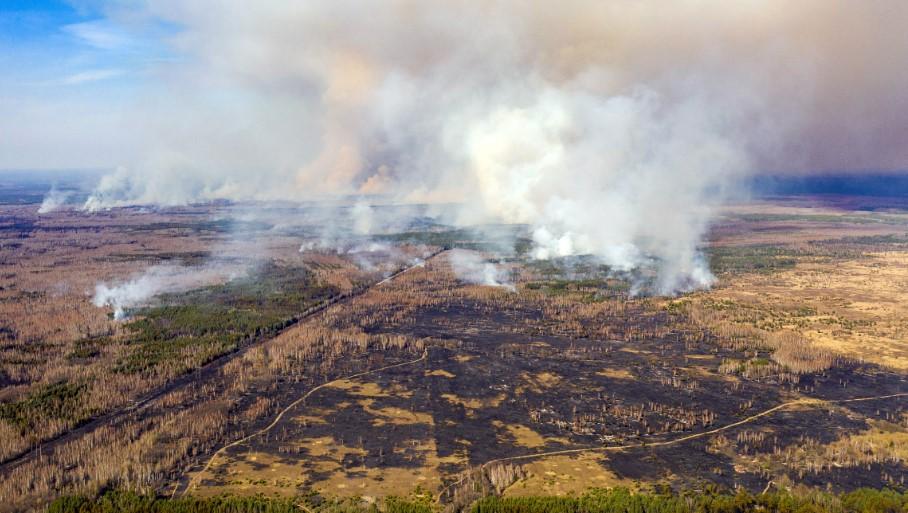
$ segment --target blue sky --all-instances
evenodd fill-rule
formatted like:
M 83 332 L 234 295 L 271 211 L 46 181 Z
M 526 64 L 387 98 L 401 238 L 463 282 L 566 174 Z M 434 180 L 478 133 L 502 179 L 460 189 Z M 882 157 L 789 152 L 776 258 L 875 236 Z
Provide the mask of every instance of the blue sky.
M 138 82 L 136 77 L 156 61 L 171 57 L 163 40 L 167 32 L 164 24 L 140 15 L 117 21 L 116 4 L 73 3 L 50 0 L 29 1 L 17 0 L 0 0 L 0 79 L 6 88 L 50 88 L 64 86 L 85 86 L 92 83 L 103 83 L 104 88 Z
M 733 2 L 714 0 L 717 9 L 704 9 L 704 0 L 634 2 L 631 10 L 625 0 L 574 0 L 546 9 L 531 9 L 521 0 L 502 1 L 494 16 L 473 17 L 485 0 L 467 0 L 405 3 L 420 9 L 384 9 L 385 1 L 337 0 L 0 0 L 0 169 L 113 168 L 163 156 L 206 161 L 208 156 L 229 151 L 253 159 L 256 154 L 281 155 L 285 148 L 325 136 L 324 125 L 353 134 L 363 130 L 361 119 L 404 119 L 411 114 L 397 103 L 440 84 L 438 72 L 464 68 L 436 91 L 442 97 L 415 111 L 449 122 L 461 119 L 460 112 L 448 112 L 450 94 L 476 83 L 484 86 L 463 92 L 465 99 L 488 99 L 490 85 L 502 89 L 501 105 L 483 105 L 480 110 L 506 108 L 521 98 L 508 93 L 544 84 L 570 94 L 593 90 L 598 95 L 619 95 L 651 87 L 664 93 L 665 100 L 704 100 L 703 109 L 720 117 L 750 108 L 761 121 L 747 120 L 732 132 L 747 142 L 740 147 L 762 168 L 792 172 L 905 169 L 908 158 L 905 136 L 908 39 L 904 37 L 908 8 L 906 0 L 870 2 L 785 1 Z M 317 118 L 353 94 L 394 98 L 386 103 L 362 103 L 364 112 Z M 278 136 L 288 139 L 274 148 L 238 151 L 239 133 L 250 143 Z M 742 96 L 732 109 L 716 105 L 728 96 Z M 503 43 L 479 43 L 500 34 Z M 395 92 L 400 84 L 411 84 L 413 91 Z M 409 124 L 391 132 L 407 133 Z
M 156 65 L 175 58 L 167 44 L 167 36 L 174 31 L 162 22 L 143 14 L 143 6 L 137 2 L 101 2 L 86 0 L 67 2 L 56 0 L 0 0 L 0 114 L 0 169 L 92 167 L 108 168 L 121 161 L 135 149 L 135 142 L 123 136 L 126 115 L 145 86 Z

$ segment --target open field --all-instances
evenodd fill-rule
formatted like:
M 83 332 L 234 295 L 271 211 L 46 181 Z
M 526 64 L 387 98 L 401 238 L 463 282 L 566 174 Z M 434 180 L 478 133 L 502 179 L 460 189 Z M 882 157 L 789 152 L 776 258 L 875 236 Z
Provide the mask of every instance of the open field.
M 435 259 L 424 267 L 354 301 L 329 321 L 335 329 L 347 329 L 350 322 L 381 333 L 431 338 L 428 359 L 367 380 L 345 381 L 317 392 L 263 436 L 253 438 L 217 456 L 189 493 L 213 494 L 231 488 L 232 471 L 241 472 L 246 483 L 277 484 L 292 474 L 302 480 L 298 485 L 326 494 L 381 496 L 401 488 L 396 473 L 410 471 L 412 482 L 437 490 L 439 478 L 447 486 L 475 468 L 517 455 L 556 453 L 553 457 L 534 458 L 517 482 L 542 480 L 553 494 L 604 484 L 663 481 L 691 485 L 701 479 L 756 488 L 777 479 L 825 480 L 802 469 L 772 474 L 760 465 L 746 469 L 739 461 L 755 444 L 747 445 L 748 431 L 759 430 L 760 452 L 774 453 L 820 429 L 831 443 L 862 426 L 865 419 L 897 419 L 897 431 L 907 427 L 899 418 L 907 400 L 904 395 L 881 398 L 872 414 L 866 408 L 784 408 L 776 416 L 760 414 L 784 404 L 811 400 L 901 394 L 906 382 L 900 373 L 877 365 L 830 356 L 800 338 L 780 337 L 767 329 L 751 346 L 721 339 L 721 328 L 674 313 L 672 304 L 645 298 L 584 302 L 587 291 L 526 287 L 538 281 L 518 282 L 518 293 L 460 284 L 443 259 Z M 878 475 L 870 477 L 863 466 L 853 466 L 828 482 L 846 488 L 861 480 L 901 479 L 899 458 L 884 458 Z M 708 449 L 714 438 L 728 435 L 723 428 L 715 437 L 685 435 L 732 424 L 731 435 L 741 438 L 743 455 L 730 456 Z M 585 448 L 617 446 L 604 458 L 590 460 Z M 249 466 L 246 454 L 259 459 L 263 453 L 281 456 L 260 466 Z M 794 345 L 792 361 L 771 359 Z M 729 368 L 732 361 L 743 362 L 744 369 Z M 333 440 L 332 451 L 324 452 L 327 440 Z M 780 348 L 766 346 L 777 337 Z M 678 437 L 685 443 L 664 444 Z M 597 339 L 606 328 L 609 339 Z M 762 369 L 751 373 L 747 365 Z
M 312 215 L 312 223 L 275 227 L 283 212 L 235 222 L 231 204 L 164 210 L 119 209 L 94 215 L 70 211 L 39 217 L 27 205 L 0 206 L 0 460 L 0 501 L 10 510 L 39 506 L 57 495 L 115 487 L 179 497 L 211 497 L 219 494 L 381 498 L 415 493 L 457 509 L 488 493 L 506 496 L 578 494 L 602 486 L 691 488 L 707 483 L 729 488 L 813 487 L 847 491 L 862 486 L 906 488 L 908 439 L 908 215 L 899 210 L 855 211 L 798 201 L 729 206 L 705 248 L 718 281 L 713 288 L 671 298 L 646 295 L 649 276 L 614 272 L 586 258 L 545 261 L 529 260 L 524 227 L 451 228 L 423 221 L 370 237 L 340 234 L 326 244 L 318 226 L 326 215 Z M 155 267 L 195 276 L 188 288 L 162 292 L 125 307 L 126 320 L 114 320 L 111 307 L 93 305 L 95 285 L 128 283 Z M 464 253 L 495 268 L 506 286 L 485 286 L 458 267 Z
M 0 0 L 0 513 L 908 513 L 908 0 L 847 1 L 416 0 Z

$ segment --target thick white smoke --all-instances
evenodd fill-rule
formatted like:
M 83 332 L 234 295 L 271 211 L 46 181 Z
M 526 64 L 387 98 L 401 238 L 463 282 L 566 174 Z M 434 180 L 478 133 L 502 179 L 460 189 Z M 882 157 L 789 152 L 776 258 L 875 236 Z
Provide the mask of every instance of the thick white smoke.
M 356 203 L 352 209 L 353 223 L 353 231 L 358 235 L 369 235 L 373 229 L 373 209 L 366 201 L 361 201 Z
M 126 319 L 128 308 L 144 305 L 156 296 L 166 293 L 175 293 L 190 290 L 215 283 L 224 282 L 238 277 L 244 273 L 245 269 L 224 266 L 190 267 L 167 265 L 157 265 L 149 268 L 139 275 L 121 283 L 113 284 L 100 283 L 96 285 L 92 300 L 93 304 L 98 307 L 112 307 L 115 320 Z
M 46 214 L 55 211 L 64 205 L 72 194 L 68 191 L 62 191 L 56 188 L 56 186 L 52 186 L 50 190 L 45 195 L 37 212 L 39 214 Z
M 536 103 L 524 108 L 499 108 L 468 129 L 467 146 L 471 167 L 476 173 L 485 210 L 506 221 L 533 225 L 534 255 L 538 258 L 584 254 L 595 254 L 617 270 L 630 270 L 650 260 L 661 270 L 659 287 L 664 292 L 710 284 L 712 278 L 699 256 L 697 245 L 708 224 L 710 208 L 720 197 L 721 188 L 748 169 L 748 159 L 732 136 L 724 134 L 728 126 L 723 114 L 713 114 L 697 95 L 667 106 L 654 91 L 640 90 L 625 96 L 601 98 L 586 93 L 551 90 L 542 92 Z
M 531 225 L 536 258 L 592 253 L 618 270 L 650 265 L 658 269 L 659 289 L 667 292 L 708 285 L 712 279 L 697 250 L 714 208 L 732 182 L 755 169 L 891 168 L 908 164 L 908 152 L 896 134 L 905 135 L 906 40 L 901 35 L 908 12 L 905 2 L 731 2 L 684 0 L 669 3 L 571 0 L 554 3 L 460 1 L 448 2 L 320 0 L 255 3 L 216 0 L 147 0 L 147 14 L 180 27 L 171 44 L 183 58 L 156 69 L 148 103 L 160 106 L 137 121 L 149 148 L 148 157 L 105 178 L 85 206 L 91 209 L 134 203 L 176 204 L 213 198 L 299 200 L 337 194 L 384 194 L 398 201 L 464 203 L 460 222 L 505 221 Z M 372 231 L 366 203 L 359 203 L 354 230 L 360 234 Z
M 484 259 L 481 255 L 473 251 L 455 249 L 447 252 L 447 257 L 456 275 L 461 279 L 469 283 L 494 287 L 502 287 L 511 291 L 516 290 L 507 273 L 497 265 Z

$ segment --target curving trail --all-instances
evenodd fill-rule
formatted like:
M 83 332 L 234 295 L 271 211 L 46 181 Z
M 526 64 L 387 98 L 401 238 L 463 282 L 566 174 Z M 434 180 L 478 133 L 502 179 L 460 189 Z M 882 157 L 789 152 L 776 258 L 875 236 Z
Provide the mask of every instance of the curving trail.
M 678 444 L 690 440 L 704 437 L 750 423 L 758 419 L 795 405 L 812 405 L 816 406 L 859 402 L 888 399 L 899 397 L 908 397 L 908 392 L 885 395 L 835 400 L 827 400 L 812 398 L 803 398 L 789 401 L 755 414 L 739 421 L 706 431 L 692 434 L 669 440 L 648 443 L 644 442 L 613 446 L 591 446 L 580 448 L 545 452 L 493 459 L 481 464 L 479 468 L 481 471 L 494 464 L 533 459 L 560 455 L 575 454 L 587 452 L 607 452 L 646 447 L 662 447 Z M 468 472 L 463 478 L 441 489 L 435 501 L 440 503 L 442 497 L 453 488 L 461 484 L 470 476 Z
M 198 478 L 209 469 L 215 458 L 229 448 L 239 445 L 253 438 L 266 433 L 276 426 L 287 412 L 321 389 L 343 380 L 353 379 L 390 369 L 414 364 L 426 360 L 428 353 L 427 347 L 420 358 L 413 360 L 366 371 L 343 377 L 324 383 L 313 388 L 281 410 L 271 423 L 265 427 L 247 436 L 225 445 L 213 453 L 201 470 L 197 471 L 180 495 L 185 496 L 188 492 L 196 487 Z M 446 251 L 446 248 L 442 248 L 416 263 L 396 272 L 362 291 L 358 295 L 387 283 L 415 268 L 422 267 L 431 259 Z M 177 483 L 171 495 L 175 497 L 180 487 Z
M 200 476 L 209 469 L 214 460 L 222 453 L 228 449 L 242 444 L 269 431 L 279 423 L 286 413 L 304 401 L 317 391 L 342 381 L 358 378 L 391 369 L 415 364 L 426 360 L 428 355 L 428 349 L 425 349 L 422 355 L 417 359 L 378 368 L 338 378 L 324 383 L 313 388 L 281 410 L 271 423 L 263 428 L 253 433 L 228 444 L 215 451 L 208 460 L 203 468 L 195 473 L 195 475 L 181 495 L 182 497 L 197 486 L 197 481 Z M 174 494 L 178 491 L 175 487 Z
M 31 448 L 0 462 L 0 477 L 8 475 L 17 468 L 56 450 L 68 442 L 108 424 L 145 409 L 158 399 L 179 388 L 216 376 L 227 363 L 241 357 L 249 351 L 278 335 L 258 338 L 238 349 L 228 352 L 193 370 L 172 379 L 129 404 L 99 415 L 80 425 L 42 442 L 38 446 Z M 421 261 L 403 268 L 378 282 L 321 301 L 305 310 L 290 320 L 282 332 L 317 315 L 332 306 L 344 303 L 368 292 L 390 281 L 415 268 L 419 267 L 448 250 L 443 247 L 425 256 Z

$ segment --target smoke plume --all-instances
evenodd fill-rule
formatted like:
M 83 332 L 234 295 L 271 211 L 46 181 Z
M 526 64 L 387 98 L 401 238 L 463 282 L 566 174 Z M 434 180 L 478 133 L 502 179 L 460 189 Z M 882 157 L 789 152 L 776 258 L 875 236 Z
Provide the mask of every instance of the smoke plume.
M 37 212 L 39 214 L 46 214 L 54 211 L 65 205 L 71 194 L 71 192 L 58 190 L 56 186 L 52 186 L 50 190 L 46 193 L 40 206 Z
M 92 301 L 96 307 L 112 307 L 115 320 L 123 320 L 128 316 L 127 309 L 147 304 L 153 297 L 166 293 L 175 293 L 190 290 L 215 283 L 227 281 L 238 277 L 246 271 L 229 267 L 219 267 L 211 265 L 204 267 L 189 267 L 166 265 L 157 265 L 149 268 L 139 275 L 127 281 L 115 284 L 100 283 L 96 285 Z
M 469 283 L 495 287 L 502 287 L 512 291 L 516 290 L 507 273 L 497 265 L 484 259 L 481 255 L 475 252 L 466 250 L 452 250 L 447 253 L 447 257 L 456 275 L 461 279 Z
M 698 250 L 714 209 L 733 185 L 755 170 L 800 172 L 830 170 L 891 170 L 908 168 L 908 95 L 908 40 L 902 36 L 908 17 L 908 4 L 897 0 L 866 2 L 701 1 L 645 2 L 569 0 L 555 3 L 448 1 L 444 2 L 320 0 L 258 3 L 212 0 L 146 0 L 145 15 L 178 26 L 170 45 L 181 58 L 155 68 L 144 102 L 161 108 L 138 111 L 136 125 L 147 142 L 148 154 L 105 178 L 85 206 L 90 209 L 137 203 L 175 204 L 219 198 L 250 200 L 303 200 L 336 195 L 380 195 L 398 202 L 461 203 L 460 223 L 504 222 L 530 225 L 537 259 L 590 253 L 617 270 L 657 268 L 659 290 L 670 292 L 708 285 L 713 279 Z M 358 204 L 354 232 L 371 232 L 366 203 Z

